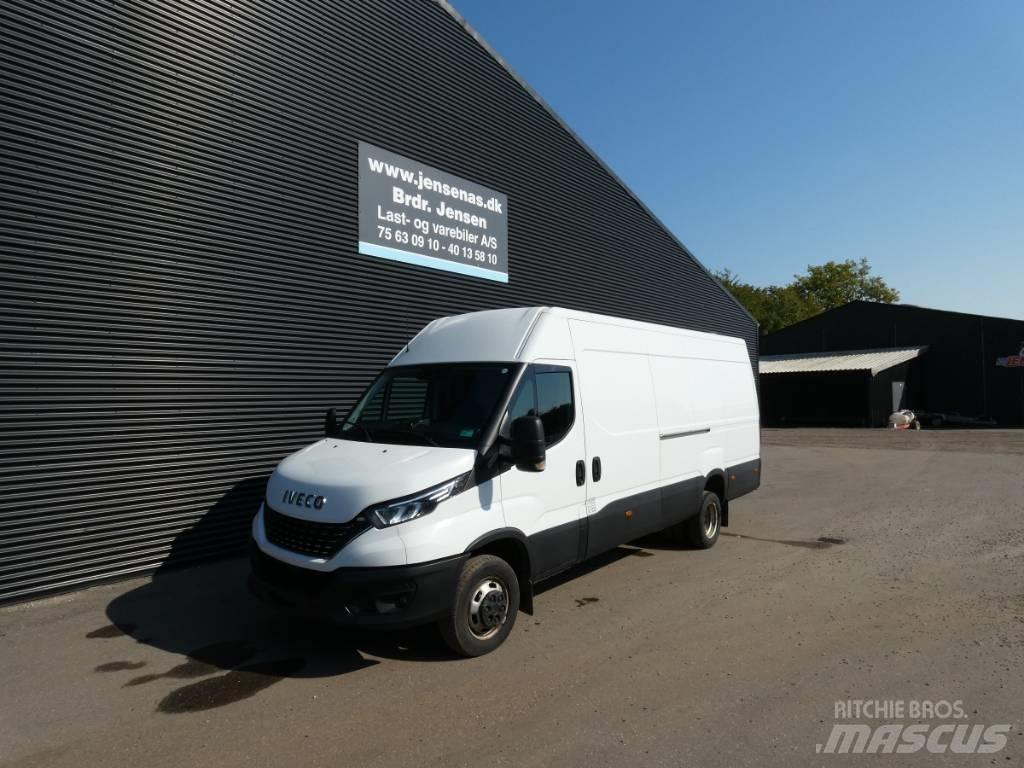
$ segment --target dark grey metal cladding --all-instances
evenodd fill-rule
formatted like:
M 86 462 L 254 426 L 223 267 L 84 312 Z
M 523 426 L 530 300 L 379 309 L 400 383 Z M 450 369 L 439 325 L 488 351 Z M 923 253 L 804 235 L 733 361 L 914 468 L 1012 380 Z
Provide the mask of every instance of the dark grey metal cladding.
M 441 6 L 425 0 L 207 3 L 83 3 L 66 0 L 11 0 L 0 6 L 4 86 L 0 102 L 0 261 L 0 371 L 0 599 L 20 598 L 178 562 L 242 552 L 268 474 L 280 457 L 319 436 L 325 407 L 345 408 L 409 337 L 436 316 L 514 305 L 558 305 L 744 337 L 756 357 L 756 326 L 744 312 L 602 165 Z M 357 254 L 357 144 L 361 139 L 508 194 L 510 284 L 504 285 Z

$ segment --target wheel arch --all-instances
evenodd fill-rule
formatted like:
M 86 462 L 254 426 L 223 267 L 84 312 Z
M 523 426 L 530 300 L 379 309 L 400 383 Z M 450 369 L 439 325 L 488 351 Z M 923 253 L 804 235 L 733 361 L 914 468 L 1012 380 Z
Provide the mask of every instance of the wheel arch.
M 499 557 L 509 563 L 516 574 L 520 589 L 520 601 L 519 610 L 529 615 L 533 615 L 533 587 L 531 579 L 531 564 L 527 539 L 523 532 L 514 528 L 503 528 L 488 533 L 476 540 L 467 547 L 465 552 L 472 555 L 489 554 Z
M 721 505 L 721 527 L 727 527 L 729 523 L 729 504 L 727 496 L 728 478 L 724 470 L 716 469 L 708 473 L 705 478 L 705 483 L 704 490 L 714 492 L 719 498 Z

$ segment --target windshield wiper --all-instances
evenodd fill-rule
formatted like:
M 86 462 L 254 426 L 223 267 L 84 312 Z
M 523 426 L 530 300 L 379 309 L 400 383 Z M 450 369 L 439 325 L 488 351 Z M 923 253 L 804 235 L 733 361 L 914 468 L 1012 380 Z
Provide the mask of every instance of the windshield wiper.
M 430 446 L 441 447 L 436 441 L 427 434 L 410 429 L 392 428 L 385 428 L 383 431 L 387 433 L 391 433 L 399 435 L 409 435 L 420 439 Z
M 345 432 L 345 427 L 355 427 L 359 429 L 364 433 L 367 442 L 374 442 L 373 434 L 371 432 L 365 425 L 357 422 L 348 422 L 342 427 L 341 434 L 343 437 Z

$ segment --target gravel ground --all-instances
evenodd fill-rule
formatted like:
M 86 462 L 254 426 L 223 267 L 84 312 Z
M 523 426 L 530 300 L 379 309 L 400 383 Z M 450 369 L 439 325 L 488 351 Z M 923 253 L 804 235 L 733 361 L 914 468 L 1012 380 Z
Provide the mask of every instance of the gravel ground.
M 732 524 L 713 551 L 676 551 L 655 538 L 622 548 L 543 588 L 533 617 L 522 615 L 504 648 L 478 660 L 453 660 L 430 632 L 366 637 L 294 622 L 252 601 L 244 591 L 245 563 L 232 561 L 108 585 L 65 596 L 0 609 L 0 764 L 7 766 L 453 766 L 762 766 L 845 765 L 881 759 L 892 765 L 1024 765 L 1024 432 L 986 431 L 778 430 L 764 433 L 765 486 L 733 506 Z M 920 753 L 865 757 L 817 754 L 835 723 L 835 702 L 848 699 L 961 700 L 965 717 L 925 723 L 1012 724 L 1006 747 L 994 754 L 972 756 Z
M 815 445 L 820 447 L 906 450 L 921 451 L 944 451 L 960 453 L 977 453 L 1024 454 L 1024 429 L 923 430 L 803 429 L 765 429 L 762 433 L 762 440 L 765 445 L 791 446 L 796 447 Z

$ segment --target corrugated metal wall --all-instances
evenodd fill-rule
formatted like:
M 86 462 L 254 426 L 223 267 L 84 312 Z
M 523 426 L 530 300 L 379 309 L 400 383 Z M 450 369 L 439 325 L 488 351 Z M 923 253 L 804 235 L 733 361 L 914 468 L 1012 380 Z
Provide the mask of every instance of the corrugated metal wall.
M 0 7 L 2 75 L 0 171 L 0 334 L 0 599 L 14 599 L 178 562 L 240 551 L 269 471 L 280 457 L 317 437 L 327 405 L 346 407 L 406 338 L 435 316 L 500 306 L 553 304 L 744 336 L 756 356 L 755 325 L 598 161 L 441 6 L 427 0 L 244 2 L 6 0 Z M 510 284 L 504 285 L 357 255 L 357 140 L 368 141 L 504 192 L 509 198 Z

